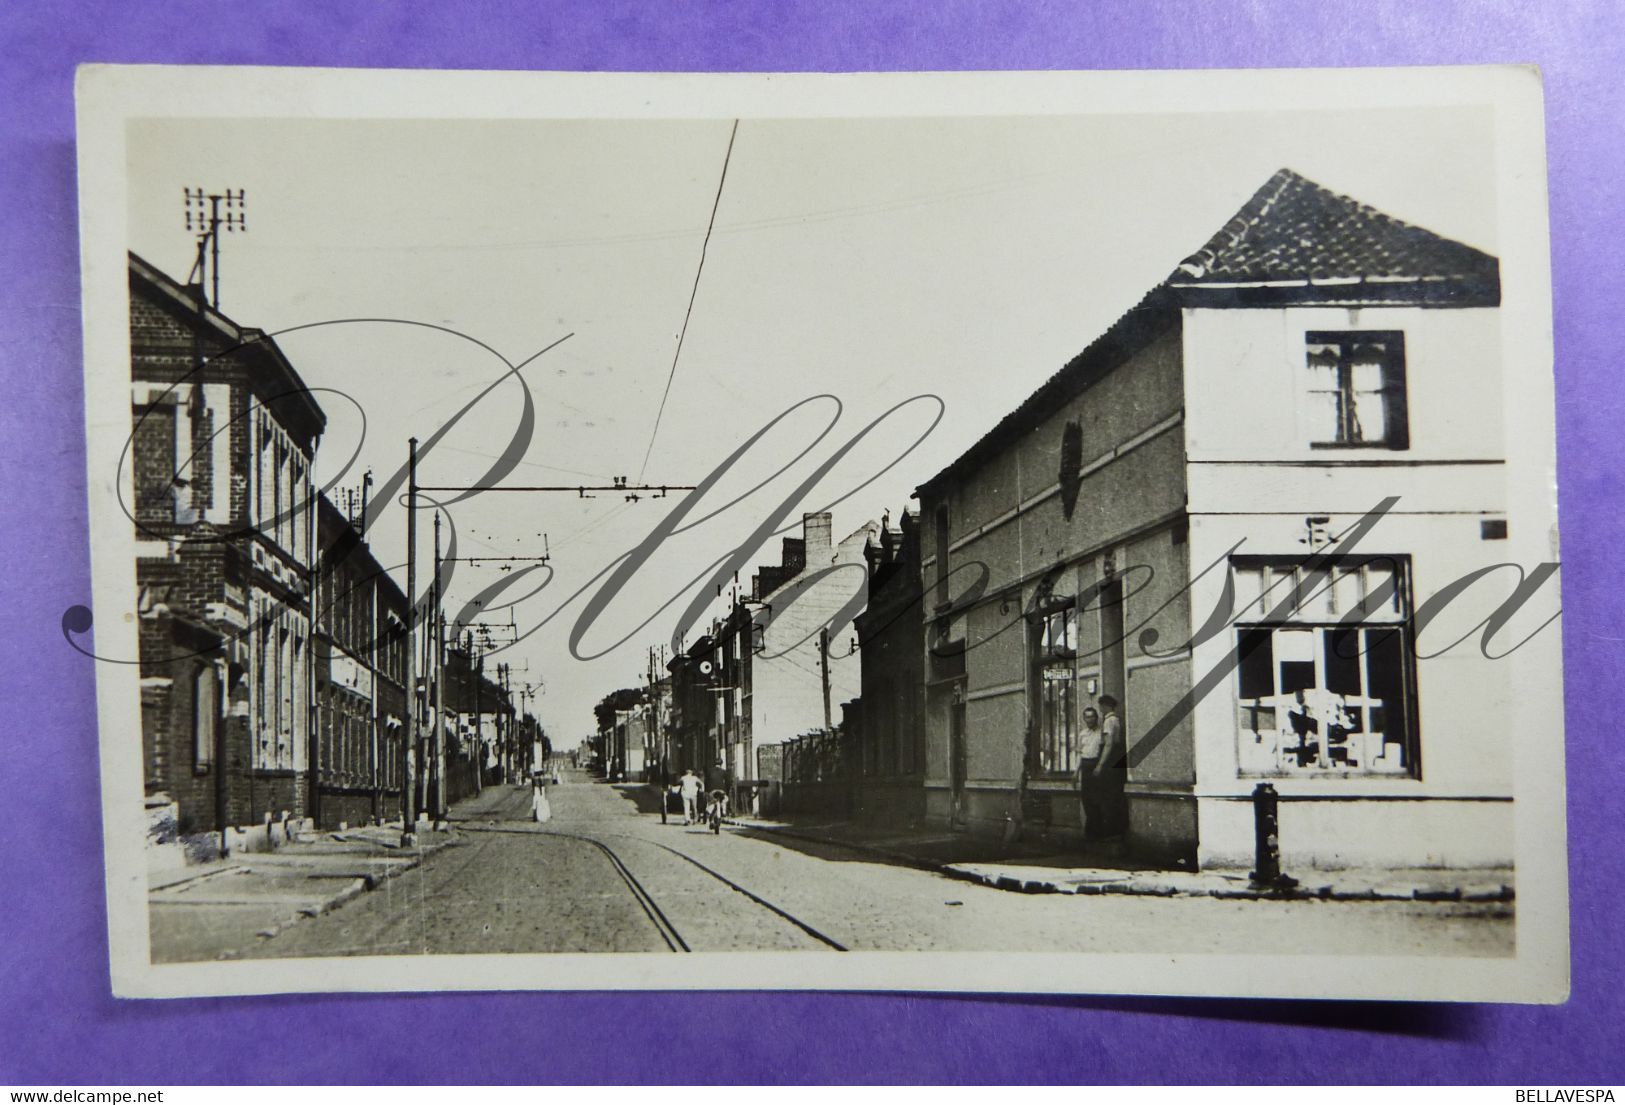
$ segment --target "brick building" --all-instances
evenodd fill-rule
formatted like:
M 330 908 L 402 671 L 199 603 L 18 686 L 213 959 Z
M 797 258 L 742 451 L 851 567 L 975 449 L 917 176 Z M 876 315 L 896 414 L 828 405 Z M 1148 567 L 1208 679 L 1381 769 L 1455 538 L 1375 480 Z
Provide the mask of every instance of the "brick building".
M 1511 862 L 1511 741 L 1506 681 L 1476 649 L 1418 662 L 1411 615 L 1465 573 L 1493 564 L 1507 528 L 1496 258 L 1406 224 L 1282 169 L 1210 241 L 950 466 L 920 487 L 927 587 L 927 806 L 933 818 L 977 831 L 1076 832 L 1079 806 L 1072 778 L 1088 709 L 1115 698 L 1129 749 L 1122 796 L 1128 847 L 1152 861 L 1205 867 L 1246 864 L 1253 854 L 1252 790 L 1266 780 L 1281 793 L 1280 846 L 1288 862 L 1310 865 L 1492 866 Z M 1390 495 L 1398 500 L 1351 552 L 1334 550 L 1334 540 Z
M 448 729 L 447 758 L 447 802 L 454 803 L 476 793 L 487 783 L 499 782 L 504 774 L 503 760 L 498 755 L 510 712 L 507 693 L 484 674 L 484 657 L 476 645 L 474 631 L 468 630 L 460 643 L 447 643 L 444 699 Z
M 700 773 L 721 759 L 738 779 L 779 778 L 776 767 L 764 768 L 755 753 L 755 673 L 773 611 L 763 596 L 771 595 L 804 576 L 807 568 L 807 524 L 804 519 L 803 536 L 782 538 L 779 564 L 759 565 L 753 576 L 750 595 L 736 596 L 726 616 L 713 620 L 707 632 L 676 654 L 667 666 L 670 688 L 669 769 L 673 778 L 690 768 Z M 823 534 L 823 544 L 828 545 L 829 515 L 823 515 L 813 528 Z M 810 725 L 821 728 L 821 718 Z M 812 679 L 820 679 L 814 666 Z
M 311 713 L 310 565 L 315 514 L 309 469 L 326 418 L 274 341 L 260 332 L 240 326 L 206 304 L 200 288 L 183 286 L 132 253 L 129 258 L 133 430 L 129 458 L 128 513 L 137 530 L 136 576 L 141 633 L 142 720 L 147 792 L 152 805 L 172 805 L 176 828 L 182 836 L 306 814 Z
M 879 527 L 871 521 L 835 543 L 830 513 L 804 514 L 801 537 L 783 537 L 780 563 L 757 567 L 749 595 L 736 597 L 726 616 L 713 620 L 708 631 L 670 661 L 671 723 L 667 731 L 673 775 L 688 767 L 700 772 L 720 761 L 739 780 L 785 781 L 782 746 L 806 734 L 823 734 L 833 741 L 845 702 L 858 696 L 861 685 L 859 655 L 847 624 L 866 602 L 868 577 L 864 551 L 878 538 Z
M 925 640 L 921 598 L 919 516 L 905 510 L 896 529 L 884 518 L 878 536 L 863 550 L 869 573 L 867 608 L 853 620 L 859 648 L 861 697 L 847 713 L 853 762 L 854 813 L 869 818 L 912 821 L 924 816 L 924 722 Z
M 642 780 L 646 747 L 645 726 L 647 721 L 646 696 L 641 688 L 622 688 L 606 696 L 594 707 L 599 755 L 606 778 L 612 781 L 633 781 Z
M 861 687 L 860 662 L 849 622 L 867 603 L 868 570 L 865 553 L 879 535 L 879 525 L 870 520 L 837 542 L 833 539 L 832 518 L 828 512 L 803 515 L 803 534 L 792 563 L 788 540 L 785 562 L 780 569 L 759 568 L 750 616 L 749 682 L 741 694 L 743 712 L 749 717 L 749 741 L 738 756 L 735 769 L 756 767 L 761 748 L 781 744 L 803 733 L 835 728 L 841 703 L 858 697 Z
M 643 780 L 657 784 L 668 784 L 680 775 L 682 770 L 674 754 L 671 742 L 673 726 L 673 682 L 670 675 L 656 675 L 657 667 L 651 654 L 649 679 L 644 688 L 644 696 L 642 730 L 644 742 Z
M 315 650 L 318 739 L 310 757 L 310 771 L 316 787 L 312 813 L 322 828 L 387 819 L 398 814 L 405 699 L 404 680 L 407 596 L 376 560 L 357 527 L 326 495 L 318 496 Z
M 665 735 L 666 769 L 673 780 L 689 768 L 699 772 L 718 755 L 717 724 L 720 700 L 711 688 L 718 682 L 719 656 L 716 637 L 707 633 L 674 655 L 667 665 L 667 684 L 670 689 L 670 721 Z

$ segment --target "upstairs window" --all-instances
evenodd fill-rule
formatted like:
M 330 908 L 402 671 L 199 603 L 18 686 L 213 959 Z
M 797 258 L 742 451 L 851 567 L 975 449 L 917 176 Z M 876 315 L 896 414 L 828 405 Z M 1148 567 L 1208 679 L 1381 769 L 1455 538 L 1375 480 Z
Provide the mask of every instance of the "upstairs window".
M 1368 448 L 1407 449 L 1409 444 L 1403 333 L 1396 331 L 1311 331 L 1306 334 L 1306 366 L 1301 407 L 1304 432 L 1312 448 Z

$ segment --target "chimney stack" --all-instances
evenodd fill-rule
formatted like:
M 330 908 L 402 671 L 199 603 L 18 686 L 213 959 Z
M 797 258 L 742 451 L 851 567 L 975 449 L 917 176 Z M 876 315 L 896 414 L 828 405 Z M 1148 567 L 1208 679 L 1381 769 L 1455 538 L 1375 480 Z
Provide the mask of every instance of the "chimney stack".
M 833 557 L 832 516 L 829 512 L 803 514 L 803 525 L 807 564 L 827 564 Z

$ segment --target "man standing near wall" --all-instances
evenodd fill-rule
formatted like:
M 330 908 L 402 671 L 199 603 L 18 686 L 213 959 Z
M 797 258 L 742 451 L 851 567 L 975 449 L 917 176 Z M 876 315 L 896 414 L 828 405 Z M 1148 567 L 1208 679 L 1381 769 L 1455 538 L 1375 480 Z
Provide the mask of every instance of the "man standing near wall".
M 1104 719 L 1094 707 L 1084 707 L 1078 747 L 1079 757 L 1076 773 L 1085 841 L 1092 842 L 1120 837 L 1124 828 L 1122 823 L 1125 750 L 1122 722 L 1115 697 L 1108 694 L 1099 698 L 1100 709 L 1106 712 Z
M 1085 841 L 1093 839 L 1103 828 L 1102 808 L 1099 799 L 1098 777 L 1104 746 L 1104 736 L 1099 711 L 1093 706 L 1085 706 L 1081 712 L 1081 724 L 1077 744 L 1077 759 L 1074 772 L 1078 792 L 1081 828 Z
M 1126 747 L 1123 724 L 1116 698 L 1108 693 L 1099 697 L 1099 705 L 1104 714 L 1102 722 L 1102 748 L 1100 757 L 1094 772 L 1093 783 L 1098 789 L 1097 801 L 1101 810 L 1101 832 L 1095 839 L 1120 839 L 1125 831 L 1126 811 L 1124 799 L 1124 786 L 1126 779 Z

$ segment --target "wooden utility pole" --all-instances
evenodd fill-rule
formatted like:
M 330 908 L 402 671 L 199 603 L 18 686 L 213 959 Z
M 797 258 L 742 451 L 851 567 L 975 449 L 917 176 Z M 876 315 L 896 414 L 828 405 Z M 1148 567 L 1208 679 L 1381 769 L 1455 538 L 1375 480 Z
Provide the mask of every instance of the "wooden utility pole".
M 444 821 L 447 812 L 444 699 L 445 663 L 443 613 L 442 606 L 440 544 L 440 513 L 437 507 L 434 519 L 434 580 L 433 589 L 435 604 L 432 617 L 435 678 L 433 749 L 434 760 L 433 791 L 431 806 L 433 818 L 436 822 Z
M 372 818 L 374 823 L 381 823 L 383 814 L 383 736 L 378 684 L 383 663 L 380 653 L 384 645 L 381 626 L 380 581 L 375 574 L 370 591 L 369 619 L 366 638 L 369 642 L 369 663 L 370 667 L 368 721 L 369 726 L 372 794 Z M 369 492 L 373 477 L 370 469 L 363 474 L 360 496 L 360 523 L 358 532 L 364 538 L 367 531 L 367 517 L 369 505 Z
M 518 748 L 517 715 L 513 706 L 511 664 L 502 664 L 501 669 L 501 681 L 504 698 L 507 707 L 506 722 L 506 742 L 508 757 L 508 776 L 510 781 L 517 781 Z
M 421 648 L 419 660 L 421 666 L 423 694 L 420 711 L 420 728 L 418 744 L 417 792 L 416 807 L 419 819 L 428 819 L 432 812 L 430 808 L 430 780 L 432 773 L 432 750 L 433 728 L 428 714 L 432 707 L 431 688 L 433 654 L 431 638 L 434 626 L 431 604 L 427 614 L 426 631 L 419 635 Z M 428 593 L 432 597 L 432 582 Z
M 303 671 L 294 675 L 304 683 L 304 717 L 295 720 L 305 731 L 308 788 L 307 805 L 316 828 L 321 825 L 321 749 L 319 711 L 316 692 L 316 662 L 317 630 L 321 615 L 323 572 L 322 557 L 317 547 L 318 539 L 316 495 L 307 493 L 301 517 L 293 521 L 296 526 L 303 526 L 305 531 L 304 552 L 310 581 L 309 610 L 305 647 L 303 651 Z M 328 603 L 332 602 L 333 585 L 331 564 L 327 581 Z M 291 495 L 296 499 L 304 488 L 290 488 Z M 329 654 L 334 644 L 330 638 L 328 645 Z
M 643 497 L 662 498 L 672 492 L 696 490 L 693 485 L 681 485 L 632 483 L 624 476 L 614 477 L 608 485 L 570 485 L 420 486 L 416 481 L 416 441 L 414 437 L 409 469 L 408 512 L 408 591 L 412 590 L 415 563 L 411 547 L 415 534 L 415 497 L 418 492 L 448 493 L 487 492 L 564 493 L 586 498 L 600 492 L 622 495 L 627 502 L 639 502 Z M 512 781 L 519 764 L 518 750 L 520 717 L 513 711 L 509 665 L 498 664 L 498 681 L 506 707 L 506 717 L 500 702 L 496 718 L 498 729 L 496 737 L 498 758 L 507 781 Z M 545 554 L 539 557 L 481 557 L 457 558 L 472 561 L 510 561 L 531 560 L 546 563 L 551 557 Z M 436 581 L 438 587 L 439 573 L 437 562 Z
M 830 695 L 831 691 L 829 669 L 829 638 L 828 627 L 820 629 L 819 640 L 824 728 L 827 732 L 833 730 Z
M 407 717 L 402 738 L 401 806 L 403 823 L 402 845 L 415 843 L 414 830 L 416 819 L 414 766 L 413 761 L 417 744 L 417 711 L 415 662 L 416 600 L 415 584 L 416 576 L 415 542 L 416 532 L 415 498 L 416 492 L 417 438 L 409 439 L 407 513 L 407 600 L 405 666 L 406 711 Z
M 511 762 L 511 719 L 504 714 L 503 707 L 506 697 L 505 664 L 498 662 L 496 672 L 498 692 L 499 690 L 496 717 L 499 767 L 504 782 L 511 782 L 510 766 Z
M 372 788 L 371 816 L 374 825 L 382 821 L 383 762 L 384 747 L 379 698 L 379 683 L 384 662 L 381 653 L 383 646 L 383 633 L 381 629 L 380 583 L 375 575 L 370 590 L 370 616 L 368 630 L 370 665 L 368 720 L 370 735 L 371 780 Z
M 483 780 L 484 754 L 480 698 L 483 667 L 482 658 L 477 661 L 475 657 L 475 646 L 473 630 L 468 630 L 465 635 L 465 639 L 468 659 L 468 668 L 472 675 L 474 690 L 474 729 L 473 748 L 474 778 L 475 794 L 483 793 Z
M 655 761 L 645 773 L 654 784 L 659 798 L 661 823 L 668 824 L 668 791 L 669 783 L 666 745 L 661 725 L 661 708 L 655 648 L 651 647 L 647 651 L 647 675 L 648 691 L 646 697 L 646 743 L 652 747 Z

